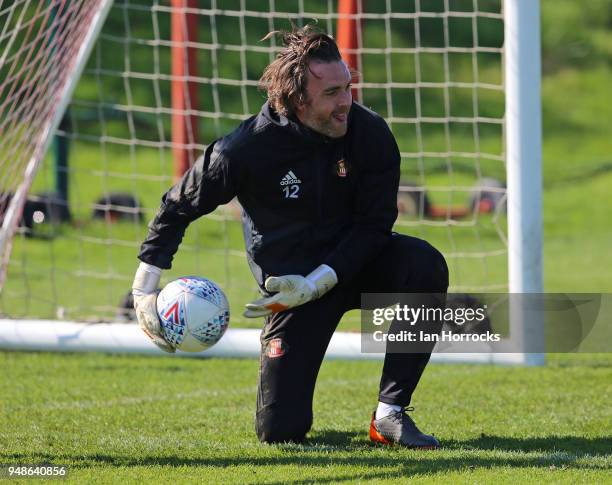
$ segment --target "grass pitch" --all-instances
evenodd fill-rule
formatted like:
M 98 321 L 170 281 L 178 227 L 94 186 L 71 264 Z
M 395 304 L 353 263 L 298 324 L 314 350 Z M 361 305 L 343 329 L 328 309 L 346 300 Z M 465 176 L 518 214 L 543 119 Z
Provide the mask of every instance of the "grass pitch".
M 272 446 L 259 444 L 253 430 L 257 369 L 256 360 L 203 360 L 88 354 L 4 353 L 0 355 L 5 378 L 1 380 L 0 463 L 51 463 L 69 465 L 69 481 L 83 483 L 142 483 L 146 481 L 181 483 L 336 483 L 340 482 L 413 483 L 603 483 L 609 481 L 612 462 L 609 400 L 612 378 L 612 358 L 608 356 L 550 356 L 546 367 L 528 368 L 430 364 L 413 399 L 415 421 L 426 431 L 435 433 L 445 448 L 431 453 L 371 446 L 367 439 L 369 415 L 374 405 L 381 363 L 325 361 L 320 374 L 315 399 L 315 423 L 305 445 Z

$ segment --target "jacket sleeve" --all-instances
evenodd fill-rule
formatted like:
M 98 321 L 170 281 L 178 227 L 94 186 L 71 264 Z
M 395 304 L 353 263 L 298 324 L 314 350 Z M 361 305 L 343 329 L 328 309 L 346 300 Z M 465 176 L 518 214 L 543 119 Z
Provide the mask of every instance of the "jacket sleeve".
M 397 217 L 397 194 L 399 185 L 401 156 L 393 135 L 383 119 L 379 118 L 379 123 L 365 136 L 355 138 L 359 140 L 359 157 L 364 159 L 363 168 L 359 176 L 354 224 L 324 262 L 335 270 L 340 282 L 348 280 L 354 276 L 381 251 L 391 237 L 393 226 Z
M 186 229 L 191 222 L 198 218 L 215 210 L 217 206 L 227 203 L 237 194 L 238 177 L 235 164 L 230 163 L 230 159 L 226 152 L 221 149 L 222 139 L 210 145 L 205 152 L 185 174 L 179 182 L 163 195 L 160 208 L 148 228 L 148 234 L 142 245 L 138 258 L 142 261 L 164 269 L 170 269 L 172 260 L 183 238 Z

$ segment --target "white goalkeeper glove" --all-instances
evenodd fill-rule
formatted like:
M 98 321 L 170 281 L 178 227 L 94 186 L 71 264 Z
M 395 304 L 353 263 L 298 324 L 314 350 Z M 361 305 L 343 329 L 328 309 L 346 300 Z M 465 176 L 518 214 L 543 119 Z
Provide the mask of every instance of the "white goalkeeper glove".
M 161 269 L 155 266 L 141 262 L 137 270 L 132 287 L 132 292 L 136 316 L 139 326 L 155 345 L 165 352 L 172 353 L 176 351 L 175 347 L 164 339 L 162 333 L 156 305 L 158 292 L 157 291 L 161 275 Z
M 335 272 L 331 267 L 322 264 L 305 277 L 298 275 L 289 275 L 267 278 L 264 285 L 267 291 L 276 293 L 275 295 L 258 299 L 246 305 L 245 317 L 252 318 L 264 316 L 298 306 L 321 297 L 337 284 L 338 280 Z

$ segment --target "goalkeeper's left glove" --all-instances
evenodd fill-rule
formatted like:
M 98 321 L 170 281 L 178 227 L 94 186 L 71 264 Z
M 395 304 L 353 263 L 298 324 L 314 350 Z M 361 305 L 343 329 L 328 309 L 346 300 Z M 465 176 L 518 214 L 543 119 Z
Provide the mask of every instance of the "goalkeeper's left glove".
M 329 265 L 322 264 L 305 277 L 298 275 L 289 275 L 267 278 L 264 285 L 267 291 L 277 293 L 273 296 L 261 298 L 246 305 L 245 317 L 253 318 L 264 316 L 298 306 L 321 297 L 337 284 L 338 280 L 335 272 Z

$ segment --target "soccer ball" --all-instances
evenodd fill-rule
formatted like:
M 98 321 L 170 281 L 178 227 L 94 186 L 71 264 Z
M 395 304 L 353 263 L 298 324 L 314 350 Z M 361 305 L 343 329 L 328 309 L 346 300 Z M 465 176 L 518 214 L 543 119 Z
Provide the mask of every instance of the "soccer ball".
M 230 313 L 227 299 L 222 290 L 213 282 L 204 278 L 190 276 L 177 279 L 166 285 L 159 294 L 157 300 L 157 310 L 161 325 L 163 335 L 167 341 L 174 344 L 176 348 L 186 352 L 197 352 L 207 349 L 219 341 L 224 334 L 228 326 Z

